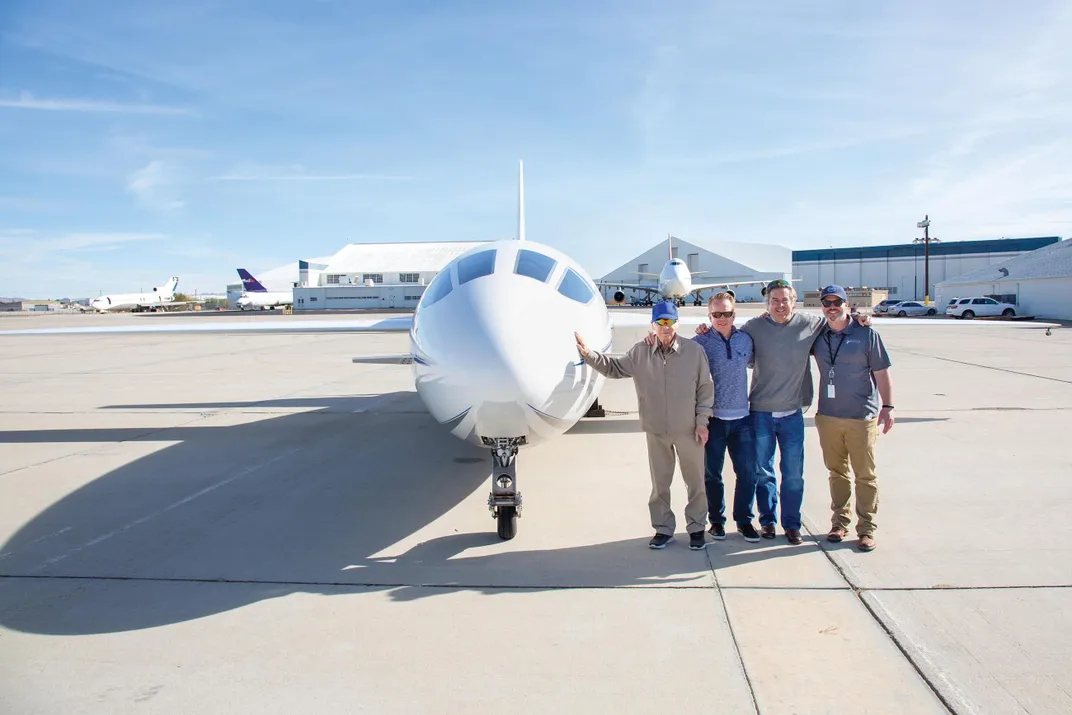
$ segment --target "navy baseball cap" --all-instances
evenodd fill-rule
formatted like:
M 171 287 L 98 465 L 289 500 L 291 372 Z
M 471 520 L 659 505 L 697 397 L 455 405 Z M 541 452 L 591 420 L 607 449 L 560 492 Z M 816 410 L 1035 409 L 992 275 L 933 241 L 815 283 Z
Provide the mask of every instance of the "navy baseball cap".
M 671 301 L 663 301 L 653 305 L 651 322 L 655 322 L 660 319 L 668 318 L 676 321 L 679 317 L 676 305 Z
M 835 285 L 828 285 L 820 291 L 820 300 L 831 295 L 836 296 L 846 303 L 848 300 L 845 290 L 841 286 Z

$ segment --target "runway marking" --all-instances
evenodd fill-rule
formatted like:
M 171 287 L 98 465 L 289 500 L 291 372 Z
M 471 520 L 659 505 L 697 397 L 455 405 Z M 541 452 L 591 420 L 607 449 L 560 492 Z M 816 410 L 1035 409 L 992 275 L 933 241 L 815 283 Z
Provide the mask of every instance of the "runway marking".
M 303 448 L 299 447 L 288 451 L 262 463 L 249 467 L 236 474 L 198 491 L 170 505 L 139 518 L 125 525 L 93 539 L 65 553 L 46 560 L 33 571 L 38 571 L 100 543 L 112 537 L 123 533 L 160 515 L 184 505 L 223 486 L 301 451 Z
M 74 527 L 66 527 L 56 532 L 39 538 L 32 541 L 21 549 L 0 553 L 0 560 L 28 550 L 35 545 L 71 530 Z

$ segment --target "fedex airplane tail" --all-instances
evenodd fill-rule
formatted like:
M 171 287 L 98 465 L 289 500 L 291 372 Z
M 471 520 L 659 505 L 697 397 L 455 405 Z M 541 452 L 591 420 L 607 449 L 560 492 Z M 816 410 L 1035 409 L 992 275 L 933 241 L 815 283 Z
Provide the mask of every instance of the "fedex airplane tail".
M 253 276 L 244 268 L 239 268 L 237 271 L 242 281 L 244 290 L 251 292 L 267 292 L 266 288 Z

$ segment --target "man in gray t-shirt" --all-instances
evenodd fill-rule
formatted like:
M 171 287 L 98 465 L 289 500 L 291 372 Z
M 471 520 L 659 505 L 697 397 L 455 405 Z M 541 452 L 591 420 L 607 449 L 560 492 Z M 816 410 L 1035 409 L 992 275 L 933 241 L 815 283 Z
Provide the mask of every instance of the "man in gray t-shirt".
M 815 421 L 829 477 L 832 511 L 832 525 L 826 539 L 839 543 L 848 533 L 852 487 L 849 475 L 850 460 L 855 477 L 857 528 L 860 551 L 873 551 L 878 496 L 874 451 L 880 424 L 884 434 L 893 426 L 892 381 L 889 371 L 891 363 L 881 337 L 874 329 L 858 325 L 849 315 L 846 294 L 842 287 L 830 284 L 819 293 L 827 323 L 824 331 L 814 343 L 813 352 L 818 369 L 819 397 Z

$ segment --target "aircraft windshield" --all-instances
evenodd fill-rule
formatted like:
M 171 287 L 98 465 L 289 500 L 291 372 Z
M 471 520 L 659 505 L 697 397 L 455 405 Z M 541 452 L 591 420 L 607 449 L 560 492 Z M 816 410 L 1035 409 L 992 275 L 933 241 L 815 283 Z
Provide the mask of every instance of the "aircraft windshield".
M 459 286 L 477 278 L 489 275 L 493 272 L 496 252 L 494 249 L 473 254 L 460 260 L 458 264 L 458 276 Z
M 591 301 L 594 296 L 594 293 L 585 280 L 572 269 L 568 269 L 565 274 L 558 288 L 558 292 L 578 302 L 585 304 Z
M 432 305 L 442 299 L 451 292 L 453 287 L 451 281 L 449 268 L 439 272 L 425 291 L 422 300 L 422 305 L 425 307 Z
M 526 276 L 544 283 L 555 267 L 556 261 L 547 255 L 534 251 L 523 249 L 518 251 L 516 264 L 514 270 L 515 274 Z

